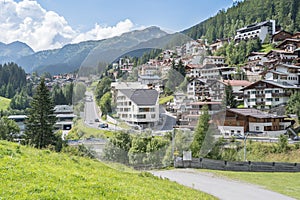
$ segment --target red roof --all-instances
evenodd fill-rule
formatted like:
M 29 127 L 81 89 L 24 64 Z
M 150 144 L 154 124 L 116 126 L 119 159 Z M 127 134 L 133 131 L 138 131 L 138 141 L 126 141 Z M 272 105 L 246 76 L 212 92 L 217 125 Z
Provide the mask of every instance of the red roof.
M 251 85 L 251 82 L 250 82 L 246 80 L 226 80 L 222 81 L 226 84 L 228 84 L 228 83 L 232 86 L 247 86 Z
M 187 64 L 186 66 L 190 68 L 201 68 L 204 66 L 200 64 Z

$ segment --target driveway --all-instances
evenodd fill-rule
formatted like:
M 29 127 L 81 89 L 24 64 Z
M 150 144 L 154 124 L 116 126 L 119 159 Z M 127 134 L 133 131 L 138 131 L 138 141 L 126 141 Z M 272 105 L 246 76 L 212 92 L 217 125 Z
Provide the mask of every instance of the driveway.
M 285 196 L 281 194 L 267 190 L 260 186 L 238 181 L 232 180 L 214 175 L 213 173 L 205 172 L 201 172 L 191 169 L 173 169 L 175 170 L 155 171 L 150 172 L 159 177 L 167 178 L 178 183 L 210 194 L 220 199 L 225 200 L 264 200 L 268 199 L 277 200 L 292 200 L 293 198 Z

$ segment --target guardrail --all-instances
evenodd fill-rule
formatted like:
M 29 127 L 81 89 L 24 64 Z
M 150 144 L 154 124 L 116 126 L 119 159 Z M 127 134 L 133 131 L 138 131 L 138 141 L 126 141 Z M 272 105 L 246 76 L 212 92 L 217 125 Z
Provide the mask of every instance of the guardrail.
M 204 158 L 195 158 L 189 161 L 179 159 L 175 159 L 174 164 L 175 168 L 191 168 L 208 169 L 217 170 L 238 171 L 262 172 L 300 172 L 300 163 L 295 163 L 273 162 L 254 162 L 250 161 L 246 162 L 231 161 L 215 160 Z

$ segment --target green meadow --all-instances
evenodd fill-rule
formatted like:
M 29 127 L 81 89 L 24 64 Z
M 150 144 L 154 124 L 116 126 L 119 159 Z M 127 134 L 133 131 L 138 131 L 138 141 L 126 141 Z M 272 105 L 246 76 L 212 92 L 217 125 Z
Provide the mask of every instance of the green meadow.
M 135 171 L 131 172 L 113 169 L 107 164 L 94 160 L 82 157 L 72 156 L 62 153 L 55 153 L 49 150 L 40 150 L 0 140 L 0 199 L 148 199 L 168 199 L 215 199 L 213 196 L 188 188 L 167 180 L 155 177 L 149 173 Z

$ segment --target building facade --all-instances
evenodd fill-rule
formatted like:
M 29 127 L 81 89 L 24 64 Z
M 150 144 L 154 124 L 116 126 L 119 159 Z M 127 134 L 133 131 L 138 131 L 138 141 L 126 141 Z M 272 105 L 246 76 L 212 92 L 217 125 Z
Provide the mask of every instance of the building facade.
M 117 95 L 117 100 L 116 104 L 118 117 L 122 120 L 130 124 L 134 125 L 138 125 L 143 128 L 148 128 L 153 127 L 158 124 L 159 118 L 159 109 L 158 96 L 159 96 L 157 91 L 152 89 L 120 89 Z
M 287 128 L 291 125 L 291 121 L 285 120 L 285 117 L 266 113 L 256 109 L 227 109 L 224 115 L 224 111 L 217 114 L 219 115 L 214 116 L 214 122 L 217 123 L 219 129 L 223 136 L 232 136 L 235 134 L 240 134 L 244 136 L 247 134 L 254 134 L 266 137 L 277 137 L 282 134 L 286 134 Z

